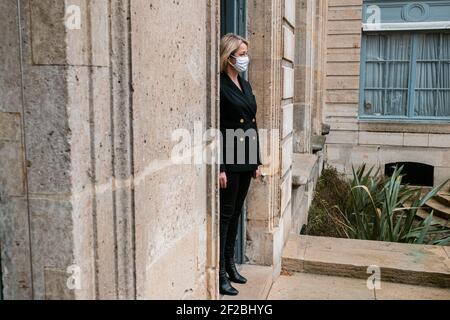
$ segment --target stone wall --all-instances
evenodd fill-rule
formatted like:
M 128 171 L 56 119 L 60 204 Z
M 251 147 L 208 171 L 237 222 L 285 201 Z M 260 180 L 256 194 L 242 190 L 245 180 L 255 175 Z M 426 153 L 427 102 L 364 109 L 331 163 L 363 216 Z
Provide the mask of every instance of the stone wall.
M 202 135 L 204 129 L 216 124 L 213 111 L 218 107 L 211 104 L 211 96 L 216 94 L 216 58 L 211 52 L 216 52 L 217 42 L 210 47 L 216 24 L 211 15 L 209 1 L 186 1 L 172 2 L 160 0 L 150 4 L 146 1 L 132 1 L 132 40 L 134 124 L 134 152 L 136 215 L 136 250 L 137 292 L 138 298 L 207 298 L 207 241 L 214 241 L 207 235 L 210 210 L 207 195 L 214 192 L 216 186 L 210 184 L 208 178 L 208 167 L 204 165 L 171 165 L 170 158 L 173 148 L 179 141 L 172 141 L 172 131 L 177 128 L 188 130 L 194 139 L 196 126 Z M 169 17 L 173 23 L 166 23 Z
M 196 121 L 205 128 L 218 126 L 217 84 L 218 6 L 216 1 L 177 2 L 134 0 L 114 1 L 74 0 L 66 3 L 58 0 L 30 0 L 26 1 L 5 1 L 0 4 L 0 24 L 4 34 L 0 48 L 0 58 L 4 61 L 0 75 L 0 238 L 4 299 L 94 299 L 217 298 L 216 279 L 217 253 L 217 168 L 206 164 L 174 166 L 168 160 L 174 143 L 171 139 L 173 130 L 182 128 L 192 132 Z M 69 28 L 63 23 L 74 14 L 73 5 L 80 9 L 80 28 Z M 72 279 L 79 287 L 66 286 Z M 174 23 L 165 23 L 169 17 Z

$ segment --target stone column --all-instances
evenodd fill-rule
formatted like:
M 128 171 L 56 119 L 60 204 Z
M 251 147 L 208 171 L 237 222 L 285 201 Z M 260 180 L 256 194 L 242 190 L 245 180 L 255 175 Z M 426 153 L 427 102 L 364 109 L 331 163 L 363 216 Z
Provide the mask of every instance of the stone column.
M 251 263 L 256 264 L 272 266 L 279 270 L 279 248 L 282 242 L 282 234 L 279 227 L 281 215 L 281 132 L 281 102 L 283 93 L 282 82 L 282 63 L 283 49 L 282 42 L 283 38 L 282 30 L 284 1 L 278 0 L 263 1 L 255 0 L 250 0 L 248 4 L 249 20 L 249 36 L 252 59 L 249 76 L 250 82 L 253 87 L 258 105 L 258 128 L 261 134 L 263 154 L 265 165 L 263 170 L 266 176 L 262 181 L 254 182 L 248 200 L 247 250 L 246 254 Z

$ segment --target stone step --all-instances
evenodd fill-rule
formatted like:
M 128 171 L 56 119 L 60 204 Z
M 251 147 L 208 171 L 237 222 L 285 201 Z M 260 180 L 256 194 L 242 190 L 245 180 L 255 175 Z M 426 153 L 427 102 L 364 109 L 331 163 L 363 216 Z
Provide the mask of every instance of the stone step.
M 416 216 L 421 219 L 423 220 L 427 219 L 430 215 L 431 211 L 428 206 L 424 208 L 419 208 L 417 211 Z M 450 228 L 450 220 L 442 218 L 434 214 L 433 217 L 433 223 L 438 224 L 444 227 Z M 408 201 L 404 203 L 404 207 L 412 207 L 412 202 Z
M 429 209 L 434 211 L 434 215 L 440 217 L 444 219 L 450 219 L 450 207 L 447 206 L 443 204 L 439 201 L 433 198 L 434 199 L 430 199 L 426 204 L 426 205 Z
M 232 285 L 239 291 L 239 295 L 234 297 L 235 296 L 221 296 L 221 300 L 227 301 L 230 300 L 267 300 L 269 293 L 273 283 L 273 268 L 271 267 L 252 265 L 242 265 L 238 267 L 239 272 L 248 280 L 247 284 L 243 285 L 233 283 Z
M 283 268 L 288 271 L 293 272 L 307 273 L 365 279 L 370 276 L 368 268 L 372 266 L 380 267 L 382 281 L 416 285 L 450 288 L 450 247 L 401 244 L 396 243 L 342 239 L 302 236 L 291 236 L 283 252 Z
M 385 282 L 381 281 L 380 286 L 375 290 L 368 286 L 366 279 L 359 279 L 301 273 L 295 273 L 289 276 L 281 276 L 274 284 L 269 295 L 268 300 L 450 300 L 450 290 L 446 289 L 393 283 Z
M 446 193 L 440 193 L 434 198 L 438 201 L 447 207 L 450 208 L 450 194 Z
M 450 228 L 450 220 L 448 220 L 441 218 L 437 216 L 433 216 L 433 222 L 436 224 L 438 224 L 443 227 Z M 419 209 L 416 215 L 423 220 L 427 219 L 430 215 L 431 214 L 427 211 L 420 209 Z

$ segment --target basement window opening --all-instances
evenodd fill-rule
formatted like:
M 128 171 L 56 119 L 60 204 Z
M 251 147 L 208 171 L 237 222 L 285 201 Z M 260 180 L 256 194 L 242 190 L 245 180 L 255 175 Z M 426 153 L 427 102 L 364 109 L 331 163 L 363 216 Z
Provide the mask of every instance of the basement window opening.
M 386 176 L 391 177 L 397 165 L 400 169 L 400 167 L 404 167 L 402 172 L 404 176 L 402 180 L 404 184 L 407 184 L 415 186 L 428 187 L 434 187 L 434 167 L 426 164 L 410 162 L 401 162 L 397 163 L 390 163 L 385 166 L 385 172 Z

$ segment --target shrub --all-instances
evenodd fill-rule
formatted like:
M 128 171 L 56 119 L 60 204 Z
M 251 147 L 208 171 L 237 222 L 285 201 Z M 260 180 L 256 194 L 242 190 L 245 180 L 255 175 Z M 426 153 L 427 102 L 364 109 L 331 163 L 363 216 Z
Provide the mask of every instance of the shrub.
M 318 236 L 342 237 L 356 239 L 405 243 L 446 245 L 450 244 L 450 230 L 434 223 L 432 212 L 428 218 L 419 222 L 416 218 L 417 211 L 439 192 L 448 181 L 430 191 L 423 196 L 421 190 L 402 183 L 403 175 L 402 176 L 403 167 L 396 167 L 392 177 L 383 177 L 378 170 L 374 173 L 374 168 L 367 170 L 367 165 L 363 165 L 358 169 L 353 168 L 353 177 L 351 181 L 347 180 L 344 175 L 340 174 L 333 168 L 327 167 L 319 180 L 316 191 L 316 195 L 311 208 L 308 225 L 306 229 L 307 234 Z M 410 206 L 404 205 L 411 202 Z
M 416 217 L 417 211 L 421 208 L 441 190 L 448 181 L 430 191 L 426 195 L 422 195 L 421 189 L 411 187 L 402 183 L 402 176 L 403 167 L 396 167 L 394 172 L 390 178 L 380 176 L 379 171 L 372 175 L 373 168 L 366 170 L 366 165 L 362 165 L 358 170 L 353 169 L 353 178 L 349 195 L 344 207 L 339 209 L 350 237 L 358 239 L 420 244 L 437 244 L 444 245 L 450 243 L 449 230 L 433 222 L 433 211 L 428 218 L 417 224 Z M 411 203 L 410 207 L 405 207 L 405 203 Z

